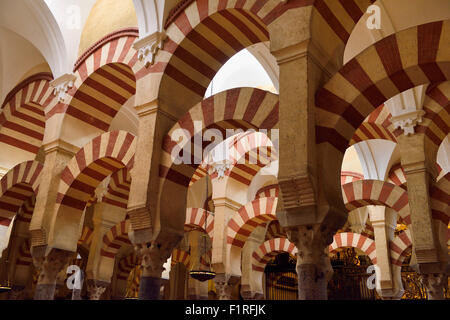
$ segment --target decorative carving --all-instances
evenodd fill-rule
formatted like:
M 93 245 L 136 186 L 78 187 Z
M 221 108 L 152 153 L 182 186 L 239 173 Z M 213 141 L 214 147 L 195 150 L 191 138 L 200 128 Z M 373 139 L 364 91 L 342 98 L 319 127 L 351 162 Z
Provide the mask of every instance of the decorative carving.
M 419 110 L 415 111 L 399 115 L 391 118 L 392 123 L 394 124 L 395 128 L 399 128 L 403 130 L 405 135 L 415 134 L 414 128 L 417 124 L 422 122 L 422 118 L 425 114 L 426 113 L 422 110 Z
M 428 300 L 444 300 L 444 290 L 448 285 L 448 275 L 441 273 L 437 273 L 435 274 L 424 274 L 420 275 L 419 279 L 423 286 L 425 286 L 428 296 Z
M 231 164 L 225 161 L 226 162 L 218 162 L 214 163 L 211 165 L 212 169 L 212 173 L 217 173 L 219 179 L 223 178 L 228 170 L 231 168 Z
M 136 41 L 133 46 L 138 52 L 138 57 L 139 61 L 143 61 L 146 68 L 154 64 L 156 55 L 159 49 L 163 49 L 165 40 L 167 39 L 167 34 L 163 31 L 161 32 L 156 32 L 147 36 Z
M 87 288 L 89 293 L 90 300 L 100 300 L 102 294 L 105 292 L 106 288 L 105 286 L 95 285 L 89 285 L 89 283 Z
M 103 180 L 97 187 L 95 190 L 95 195 L 97 199 L 97 202 L 102 202 L 103 197 L 105 196 L 108 190 L 109 183 L 111 179 L 111 176 L 109 176 Z
M 38 279 L 38 284 L 56 284 L 57 277 L 59 272 L 65 267 L 74 253 L 63 250 L 57 249 L 53 249 L 47 256 L 43 257 L 33 257 L 33 262 L 37 269 L 40 271 Z
M 333 277 L 333 271 L 328 253 L 328 246 L 332 241 L 335 230 L 325 224 L 311 225 L 299 226 L 287 230 L 288 239 L 295 244 L 298 250 L 297 257 L 297 266 L 296 266 L 299 282 L 299 300 L 327 300 L 327 287 L 328 281 Z
M 66 95 L 69 90 L 69 89 L 73 87 L 76 76 L 73 74 L 65 74 L 60 77 L 50 82 L 50 84 L 54 89 L 54 95 L 58 97 L 57 98 L 59 103 L 65 103 L 66 101 L 65 102 Z
M 161 244 L 154 241 L 147 244 L 139 244 L 135 246 L 135 250 L 139 258 L 141 259 L 142 273 L 143 276 L 148 277 L 160 278 L 164 269 L 163 265 L 167 260 L 170 256 L 175 245 L 172 245 L 172 243 L 167 243 Z
M 214 279 L 215 286 L 217 295 L 219 300 L 231 300 L 232 296 L 232 291 L 234 286 L 237 282 L 238 279 L 234 278 L 236 277 L 231 277 L 228 275 L 222 274 L 218 274 Z

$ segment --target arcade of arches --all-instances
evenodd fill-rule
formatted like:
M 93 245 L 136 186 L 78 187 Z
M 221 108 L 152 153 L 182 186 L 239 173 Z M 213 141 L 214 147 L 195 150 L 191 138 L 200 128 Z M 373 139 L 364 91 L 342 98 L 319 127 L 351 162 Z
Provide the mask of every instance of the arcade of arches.
M 448 299 L 450 195 L 450 8 L 449 0 L 325 0 L 7 0 L 0 3 L 0 230 L 0 299 L 303 299 Z M 208 89 L 216 74 L 243 50 L 250 53 L 271 83 L 269 90 L 266 85 L 233 86 L 232 77 L 225 79 L 229 87 Z M 233 77 L 241 81 L 252 77 L 252 72 L 234 72 Z M 212 270 L 216 276 L 206 281 L 197 280 Z M 379 28 L 367 22 L 381 20 Z

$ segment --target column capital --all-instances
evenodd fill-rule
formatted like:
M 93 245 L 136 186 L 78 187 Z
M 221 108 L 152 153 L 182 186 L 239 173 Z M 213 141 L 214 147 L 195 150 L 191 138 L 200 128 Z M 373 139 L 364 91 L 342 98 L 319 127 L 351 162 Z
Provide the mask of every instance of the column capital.
M 55 284 L 57 279 L 58 274 L 60 273 L 64 266 L 66 266 L 71 258 L 72 258 L 74 253 L 68 251 L 57 249 L 51 249 L 49 253 L 45 256 L 39 256 L 37 257 L 33 255 L 33 263 L 40 272 L 38 280 L 38 284 Z
M 168 241 L 161 241 L 161 243 L 154 241 L 148 243 L 136 244 L 135 246 L 135 250 L 138 256 L 141 260 L 142 272 L 142 276 L 146 277 L 161 278 L 162 273 L 165 269 L 163 266 L 171 255 L 174 248 L 179 240 L 177 237 L 173 237 L 173 239 L 165 239 Z
M 217 297 L 218 295 L 219 300 L 231 300 L 232 296 L 232 291 L 235 284 L 239 281 L 239 277 L 227 275 L 228 274 L 217 274 L 214 280 L 216 291 Z
M 111 285 L 107 282 L 98 280 L 91 279 L 87 279 L 87 290 L 89 293 L 90 300 L 100 300 L 101 296 L 105 291 L 108 286 Z
M 43 148 L 46 155 L 53 152 L 57 151 L 65 153 L 72 157 L 72 156 L 76 154 L 80 148 L 70 143 L 60 139 L 57 139 L 50 142 L 43 144 Z
M 444 290 L 448 285 L 448 275 L 445 273 L 436 273 L 434 274 L 424 274 L 420 275 L 419 280 L 425 287 L 427 291 L 428 296 L 428 300 L 445 300 L 444 294 Z
M 416 110 L 411 112 L 405 113 L 395 116 L 394 115 L 391 119 L 392 124 L 393 123 L 395 128 L 399 128 L 403 130 L 405 136 L 411 135 L 415 133 L 414 128 L 417 125 L 422 122 L 423 119 L 422 119 L 425 114 L 425 110 Z
M 239 210 L 242 206 L 241 204 L 227 197 L 220 197 L 212 199 L 214 203 L 214 206 L 217 207 L 223 206 L 235 211 Z
M 160 32 L 158 31 L 151 34 L 145 36 L 136 40 L 133 45 L 133 48 L 138 51 L 138 57 L 139 61 L 143 61 L 146 68 L 154 64 L 156 55 L 159 49 L 163 49 L 164 43 L 167 38 L 165 31 Z
M 65 74 L 64 74 L 58 78 L 50 82 L 50 87 L 51 85 L 54 89 L 53 93 L 57 98 L 59 103 L 67 103 L 66 98 L 68 90 L 72 88 L 76 79 L 75 75 L 71 73 L 67 73 Z

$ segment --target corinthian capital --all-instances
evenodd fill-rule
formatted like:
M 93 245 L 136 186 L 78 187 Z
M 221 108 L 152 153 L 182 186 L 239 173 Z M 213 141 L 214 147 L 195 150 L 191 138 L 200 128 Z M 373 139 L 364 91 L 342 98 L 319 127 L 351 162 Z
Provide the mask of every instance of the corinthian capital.
M 66 97 L 68 90 L 72 88 L 74 84 L 76 77 L 74 74 L 65 74 L 50 82 L 50 84 L 54 89 L 54 94 L 57 98 L 59 103 L 66 103 Z
M 163 49 L 165 40 L 167 39 L 167 34 L 164 31 L 160 32 L 156 32 L 139 39 L 135 42 L 133 46 L 138 52 L 138 59 L 144 62 L 145 67 L 148 68 L 149 66 L 154 64 L 156 55 L 159 49 Z
M 399 128 L 403 130 L 405 135 L 415 134 L 414 128 L 416 125 L 422 122 L 422 117 L 424 116 L 425 112 L 422 110 L 415 110 L 417 111 L 410 112 L 396 116 L 391 118 L 392 123 L 394 124 L 395 128 Z
M 425 287 L 427 291 L 428 296 L 428 300 L 444 300 L 444 289 L 448 284 L 448 275 L 444 273 L 438 273 L 436 274 L 422 274 L 419 278 L 421 282 Z

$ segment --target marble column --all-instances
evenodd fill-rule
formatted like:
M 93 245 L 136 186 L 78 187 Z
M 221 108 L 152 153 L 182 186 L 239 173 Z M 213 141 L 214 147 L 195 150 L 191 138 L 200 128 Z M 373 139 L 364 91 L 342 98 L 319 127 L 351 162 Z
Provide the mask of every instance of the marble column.
M 216 293 L 218 300 L 231 300 L 232 298 L 233 289 L 237 282 L 238 282 L 239 278 L 230 276 L 225 274 L 217 274 L 214 280 L 215 285 Z
M 298 276 L 298 300 L 327 300 L 327 290 L 328 282 L 331 278 L 333 273 L 328 252 L 328 245 L 326 239 L 330 236 L 323 232 L 320 224 L 301 226 L 288 230 L 288 237 L 296 246 L 298 250 L 296 271 Z
M 170 256 L 174 245 L 165 243 L 169 246 L 164 246 L 154 241 L 150 243 L 136 245 L 136 251 L 142 260 L 141 267 L 142 265 L 142 273 L 140 281 L 139 294 L 139 300 L 157 300 L 160 298 L 161 282 L 161 277 L 164 270 L 163 264 L 165 263 Z
M 33 257 L 33 261 L 35 265 L 40 271 L 36 287 L 34 296 L 34 300 L 53 300 L 55 294 L 57 278 L 58 273 L 66 266 L 69 260 L 73 255 L 73 253 L 66 251 L 57 249 L 52 249 L 48 255 L 44 257 L 37 258 Z

